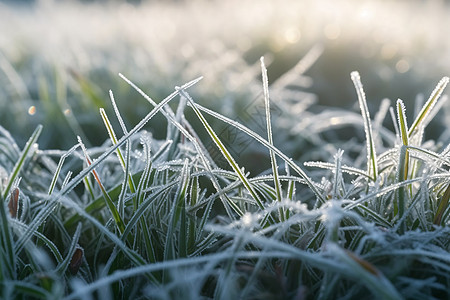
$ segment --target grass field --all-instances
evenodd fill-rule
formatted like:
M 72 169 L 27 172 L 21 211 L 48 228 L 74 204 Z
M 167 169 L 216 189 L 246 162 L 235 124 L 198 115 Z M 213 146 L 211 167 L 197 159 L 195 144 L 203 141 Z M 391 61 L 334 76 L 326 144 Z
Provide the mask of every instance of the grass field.
M 450 10 L 445 1 L 282 1 L 154 1 L 130 3 L 110 1 L 76 2 L 35 1 L 25 5 L 0 1 L 0 268 L 0 299 L 439 299 L 449 298 L 450 274 L 450 125 L 446 89 L 450 65 L 447 15 Z

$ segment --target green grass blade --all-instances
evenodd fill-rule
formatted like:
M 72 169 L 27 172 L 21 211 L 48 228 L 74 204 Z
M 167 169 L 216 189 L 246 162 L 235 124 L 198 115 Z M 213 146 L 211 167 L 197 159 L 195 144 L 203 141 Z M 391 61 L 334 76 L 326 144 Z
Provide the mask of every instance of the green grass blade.
M 238 216 L 243 216 L 244 214 L 241 210 L 235 203 L 231 201 L 227 195 L 223 193 L 219 183 L 217 179 L 213 174 L 211 167 L 211 164 L 215 163 L 207 156 L 207 152 L 200 142 L 200 140 L 195 134 L 194 130 L 190 131 L 194 134 L 190 134 L 185 127 L 191 127 L 187 122 L 182 125 L 176 120 L 175 116 L 169 107 L 167 107 L 167 111 L 163 110 L 161 112 L 173 125 L 177 127 L 180 132 L 193 144 L 203 164 L 206 169 L 210 179 L 214 187 L 219 194 L 223 205 L 227 213 L 230 218 L 234 219 L 234 214 L 230 211 L 230 207 Z M 118 75 L 132 87 L 150 103 L 154 106 L 156 106 L 156 104 L 153 99 L 152 99 L 138 87 L 132 82 L 127 78 L 121 74 Z M 186 84 L 184 88 L 188 87 Z M 171 146 L 168 143 L 167 146 Z
M 269 143 L 262 137 L 256 133 L 245 126 L 220 114 L 217 113 L 202 106 L 197 103 L 193 103 L 194 106 L 200 110 L 212 116 L 229 124 L 235 128 L 247 134 L 266 147 L 272 150 L 294 170 L 298 174 L 305 180 L 305 182 L 321 203 L 325 203 L 326 200 L 316 186 L 303 169 L 296 164 L 280 150 Z
M 273 145 L 272 127 L 271 122 L 270 105 L 270 101 L 268 83 L 268 78 L 266 66 L 265 66 L 263 57 L 261 57 L 260 62 L 261 62 L 262 76 L 264 94 L 266 118 L 268 141 L 269 144 Z M 279 179 L 278 167 L 274 151 L 269 148 L 272 169 L 273 175 L 274 184 L 276 193 L 276 197 L 279 202 L 281 202 L 282 198 L 281 183 Z M 280 219 L 282 222 L 285 218 L 284 210 L 280 206 L 279 211 Z
M 438 84 L 431 94 L 429 98 L 422 108 L 418 115 L 411 126 L 411 127 L 408 132 L 409 137 L 413 135 L 415 131 L 417 131 L 419 127 L 426 119 L 435 105 L 437 101 L 443 92 L 449 81 L 449 77 L 443 77 Z
M 0 250 L 2 253 L 0 254 L 3 258 L 0 276 L 2 280 L 7 279 L 15 279 L 16 275 L 15 273 L 16 265 L 16 258 L 14 248 L 14 242 L 9 222 L 9 218 L 6 213 L 5 202 L 3 199 L 0 199 L 0 212 L 1 224 L 0 228 L 1 236 Z
M 255 201 L 260 209 L 264 210 L 265 208 L 260 198 L 250 183 L 248 179 L 236 162 L 228 150 L 219 138 L 213 129 L 209 124 L 201 112 L 196 106 L 193 100 L 183 89 L 179 89 L 180 93 L 185 97 L 186 97 L 191 104 L 191 106 L 199 119 L 207 131 L 213 141 L 219 149 L 224 157 L 239 177 L 242 183 Z
M 116 145 L 118 141 L 117 140 L 115 132 L 108 118 L 104 109 L 100 107 L 100 113 L 103 120 L 104 124 L 107 129 L 110 138 L 113 145 Z M 123 170 L 125 171 L 126 165 L 125 159 L 124 158 L 120 149 L 120 147 L 116 148 L 116 153 Z M 128 179 L 128 183 L 131 193 L 135 193 L 135 188 L 133 180 L 131 175 L 129 175 Z
M 360 76 L 358 72 L 351 72 L 351 78 L 354 84 L 358 97 L 358 99 L 364 124 L 364 128 L 366 136 L 367 150 L 367 173 L 372 175 L 372 180 L 376 182 L 378 174 L 377 163 L 377 158 L 376 154 L 375 143 L 372 129 L 370 116 L 365 95 L 361 81 Z
M 402 100 L 398 99 L 397 102 L 397 109 L 398 121 L 400 130 L 400 134 L 402 142 L 402 143 L 405 147 L 406 154 L 405 155 L 405 162 L 404 168 L 401 168 L 405 171 L 402 175 L 402 180 L 406 180 L 408 177 L 409 157 L 409 153 L 407 148 L 409 144 L 408 131 L 407 123 L 406 120 L 405 107 Z

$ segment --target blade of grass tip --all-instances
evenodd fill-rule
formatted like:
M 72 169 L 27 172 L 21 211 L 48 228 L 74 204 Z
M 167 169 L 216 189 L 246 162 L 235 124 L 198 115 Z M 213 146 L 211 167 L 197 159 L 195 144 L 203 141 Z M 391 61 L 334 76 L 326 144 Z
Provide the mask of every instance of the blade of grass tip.
M 370 116 L 364 91 L 363 86 L 361 82 L 359 73 L 355 71 L 351 73 L 351 78 L 354 84 L 357 94 L 362 116 L 363 118 L 365 134 L 366 134 L 367 152 L 368 157 L 367 160 L 367 173 L 372 175 L 372 180 L 376 181 L 378 175 L 377 164 L 377 160 L 374 140 L 371 123 Z
M 21 170 L 24 166 L 25 161 L 29 155 L 33 154 L 35 152 L 32 149 L 40 135 L 42 130 L 43 125 L 38 125 L 37 127 L 27 142 L 9 177 L 8 179 L 8 183 L 6 187 L 3 191 L 3 199 L 6 199 L 7 195 L 8 195 L 13 184 L 13 183 L 18 176 Z
M 112 91 L 110 89 L 109 93 L 111 102 L 113 106 L 114 111 L 121 127 L 124 133 L 125 134 L 129 133 L 128 132 L 125 125 L 120 113 L 119 109 L 118 108 Z
M 428 116 L 435 105 L 437 101 L 443 92 L 443 91 L 449 82 L 449 77 L 443 77 L 439 82 L 436 87 L 431 94 L 429 98 L 421 110 L 411 126 L 411 127 L 408 132 L 408 137 L 412 136 L 414 133 L 427 117 Z
M 262 210 L 266 209 L 265 208 L 260 198 L 257 194 L 245 175 L 240 168 L 228 150 L 219 138 L 200 111 L 195 105 L 193 100 L 187 93 L 184 89 L 177 88 L 184 97 L 186 97 L 191 104 L 191 106 L 199 119 L 207 131 L 211 138 L 219 149 L 227 161 L 239 177 L 241 181 L 250 194 L 257 204 L 258 207 Z
M 100 107 L 100 113 L 106 128 L 107 128 L 108 133 L 110 138 L 113 145 L 116 145 L 118 141 L 117 140 L 116 135 L 112 126 L 108 118 L 104 109 Z M 125 171 L 126 166 L 124 157 L 123 156 L 119 147 L 116 149 L 116 153 L 123 170 Z M 128 184 L 130 188 L 131 193 L 135 193 L 135 186 L 131 175 L 129 173 L 128 178 Z
M 52 181 L 49 187 L 48 195 L 51 195 L 56 185 L 57 180 L 61 171 L 63 165 L 66 158 L 74 152 L 80 145 L 78 144 L 76 144 L 64 154 L 61 157 L 58 163 L 57 168 L 54 175 L 52 179 Z
M 0 279 L 4 280 L 5 278 L 12 279 L 16 279 L 16 258 L 14 250 L 14 242 L 9 223 L 8 217 L 6 213 L 5 203 L 4 199 L 0 199 L 0 209 L 1 227 L 0 225 L 1 239 L 2 252 L 0 256 L 4 256 L 3 265 L 1 268 L 2 272 L 0 272 Z
M 92 168 L 92 173 L 94 176 L 101 190 L 104 197 L 105 202 L 109 209 L 119 230 L 120 234 L 123 234 L 125 227 L 124 223 L 113 202 L 109 195 L 105 189 L 97 173 L 94 168 L 93 170 Z M 85 157 L 85 159 L 89 167 L 92 163 L 92 162 L 82 141 L 80 137 L 78 137 L 78 141 L 81 146 L 82 149 Z
M 270 101 L 268 84 L 268 80 L 267 69 L 264 63 L 264 57 L 260 58 L 262 72 L 262 76 L 264 96 L 267 130 L 268 140 L 269 144 L 273 145 L 273 141 L 271 121 L 270 106 Z M 278 167 L 274 151 L 269 149 L 270 156 L 273 175 L 274 184 L 276 192 L 277 201 L 281 202 L 282 200 L 281 183 L 279 178 Z M 284 222 L 285 216 L 284 211 L 281 206 L 279 209 L 280 220 Z
M 409 143 L 407 123 L 406 119 L 405 108 L 403 101 L 399 98 L 397 101 L 397 109 L 398 121 L 402 143 L 405 147 L 408 147 Z M 406 180 L 408 176 L 409 156 L 409 152 L 406 148 L 405 161 L 404 169 L 404 173 L 402 176 L 402 180 Z

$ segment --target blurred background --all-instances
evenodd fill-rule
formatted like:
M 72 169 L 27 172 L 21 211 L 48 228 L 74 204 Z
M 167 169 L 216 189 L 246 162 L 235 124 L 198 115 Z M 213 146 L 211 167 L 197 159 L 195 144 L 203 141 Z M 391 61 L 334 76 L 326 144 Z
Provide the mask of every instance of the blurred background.
M 0 2 L 0 125 L 10 132 L 22 146 L 38 123 L 44 125 L 43 135 L 40 139 L 41 148 L 68 148 L 76 143 L 76 136 L 80 135 L 87 144 L 93 146 L 102 144 L 108 137 L 98 112 L 99 107 L 105 107 L 109 116 L 116 124 L 108 94 L 111 89 L 129 129 L 151 110 L 151 106 L 118 76 L 119 72 L 128 77 L 157 102 L 172 92 L 175 87 L 200 76 L 205 78 L 189 91 L 195 101 L 248 126 L 264 135 L 264 111 L 259 57 L 264 56 L 267 65 L 273 105 L 275 141 L 278 147 L 297 159 L 321 159 L 310 151 L 321 143 L 314 140 L 320 135 L 322 140 L 364 138 L 364 130 L 344 127 L 331 137 L 321 131 L 312 133 L 309 129 L 323 121 L 323 112 L 344 110 L 359 113 L 357 98 L 350 76 L 351 70 L 360 72 L 372 117 L 377 113 L 382 99 L 387 98 L 394 104 L 397 98 L 404 100 L 412 121 L 416 99 L 427 98 L 442 76 L 450 74 L 450 37 L 449 2 L 443 1 L 307 0 L 256 1 L 244 0 L 210 1 L 86 1 L 17 0 Z M 238 159 L 243 159 L 260 172 L 263 168 L 257 164 L 267 154 L 245 136 L 241 136 L 227 125 L 210 119 L 213 125 Z M 160 115 L 146 127 L 157 138 L 165 138 L 166 122 Z M 438 137 L 445 123 L 437 121 L 432 124 L 429 137 Z M 186 115 L 202 136 L 206 136 L 188 108 Z M 392 120 L 386 119 L 386 127 L 392 126 Z M 314 118 L 321 113 L 322 119 Z

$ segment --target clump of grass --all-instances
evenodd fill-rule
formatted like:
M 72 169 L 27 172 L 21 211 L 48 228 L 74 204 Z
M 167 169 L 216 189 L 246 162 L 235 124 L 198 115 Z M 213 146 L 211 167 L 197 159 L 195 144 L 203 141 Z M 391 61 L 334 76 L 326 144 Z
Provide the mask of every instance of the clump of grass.
M 327 299 L 331 298 L 428 299 L 449 297 L 446 287 L 450 284 L 450 257 L 448 147 L 443 150 L 433 144 L 423 143 L 423 133 L 435 111 L 435 105 L 450 79 L 443 78 L 408 130 L 403 101 L 397 101 L 398 132 L 388 134 L 382 123 L 387 114 L 387 103 L 373 121 L 370 116 L 359 74 L 355 72 L 351 76 L 355 84 L 362 115 L 349 124 L 365 132 L 366 141 L 358 148 L 366 150 L 366 160 L 347 166 L 351 160 L 344 150 L 337 150 L 333 162 L 306 162 L 309 171 L 280 151 L 273 137 L 270 88 L 265 64 L 262 58 L 261 63 L 267 139 L 246 126 L 198 104 L 188 92 L 200 79 L 184 84 L 158 103 L 125 77 L 120 76 L 154 107 L 138 124 L 128 130 L 119 112 L 120 106 L 110 91 L 111 102 L 122 133 L 118 134 L 103 108 L 99 110 L 110 139 L 98 148 L 85 147 L 80 137 L 77 144 L 67 151 L 40 150 L 36 143 L 42 127 L 36 129 L 21 154 L 17 155 L 17 146 L 5 129 L 0 130 L 0 166 L 8 175 L 1 185 L 0 287 L 3 298 L 82 299 L 97 298 L 187 299 L 214 298 L 301 299 L 308 298 Z M 269 153 L 270 169 L 265 173 L 253 177 L 241 167 L 208 120 L 211 116 L 259 143 Z M 222 170 L 211 157 L 187 117 L 188 110 L 192 110 L 229 166 Z M 142 128 L 159 112 L 169 124 L 165 139 L 159 141 Z M 179 99 L 175 112 L 167 103 Z

